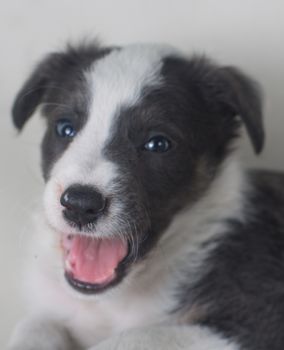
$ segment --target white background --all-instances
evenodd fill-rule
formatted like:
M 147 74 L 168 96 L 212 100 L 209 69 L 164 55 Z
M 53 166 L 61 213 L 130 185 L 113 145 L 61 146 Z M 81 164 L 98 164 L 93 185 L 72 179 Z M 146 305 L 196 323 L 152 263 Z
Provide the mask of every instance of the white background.
M 52 50 L 60 49 L 67 39 L 76 40 L 80 38 L 98 36 L 107 44 L 122 44 L 139 41 L 171 43 L 189 53 L 196 52 L 205 53 L 222 63 L 236 65 L 244 69 L 259 80 L 264 89 L 266 100 L 265 106 L 267 139 L 265 150 L 260 158 L 256 161 L 247 141 L 244 147 L 245 163 L 253 165 L 284 169 L 283 155 L 284 107 L 284 38 L 284 0 L 156 0 L 31 0 L 0 0 L 0 82 L 1 86 L 0 101 L 0 250 L 0 347 L 3 348 L 11 329 L 23 311 L 19 296 L 19 272 L 23 259 L 23 246 L 29 234 L 28 218 L 35 209 L 41 195 L 42 185 L 38 162 L 38 143 L 42 131 L 41 123 L 35 118 L 24 131 L 23 135 L 18 137 L 12 127 L 10 119 L 10 110 L 13 97 L 35 62 L 44 54 Z

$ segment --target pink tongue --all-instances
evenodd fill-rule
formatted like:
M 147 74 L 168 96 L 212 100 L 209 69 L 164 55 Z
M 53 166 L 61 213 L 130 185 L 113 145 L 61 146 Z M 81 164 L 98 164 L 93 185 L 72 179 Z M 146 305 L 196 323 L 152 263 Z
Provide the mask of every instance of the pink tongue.
M 72 277 L 82 282 L 93 284 L 100 284 L 110 282 L 115 276 L 115 270 L 120 261 L 127 255 L 127 242 L 117 238 L 109 239 L 95 239 L 90 237 L 75 235 L 68 244 L 64 244 L 66 250 L 67 271 L 72 274 Z

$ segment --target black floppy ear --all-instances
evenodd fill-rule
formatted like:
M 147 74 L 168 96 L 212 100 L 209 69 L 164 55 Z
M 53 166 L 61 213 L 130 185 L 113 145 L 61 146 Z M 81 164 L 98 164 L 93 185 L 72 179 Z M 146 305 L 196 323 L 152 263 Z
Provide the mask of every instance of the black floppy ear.
M 12 108 L 12 113 L 14 124 L 18 130 L 21 130 L 26 122 L 32 115 L 41 102 L 43 103 L 48 93 L 58 82 L 60 83 L 63 78 L 75 73 L 77 74 L 80 69 L 84 70 L 87 67 L 91 65 L 93 61 L 109 52 L 109 49 L 101 49 L 100 46 L 96 40 L 92 40 L 91 42 L 85 41 L 76 46 L 68 45 L 64 51 L 52 53 L 42 60 L 34 70 L 17 95 Z
M 260 153 L 263 147 L 265 135 L 264 134 L 262 107 L 262 95 L 259 87 L 256 83 L 234 67 L 224 67 L 219 69 L 219 79 L 221 76 L 222 92 L 222 102 L 229 110 L 232 114 L 241 118 L 246 128 L 256 153 Z
M 12 109 L 12 115 L 14 124 L 17 129 L 21 130 L 26 122 L 32 115 L 35 111 L 38 106 L 42 101 L 51 79 L 53 69 L 55 64 L 57 60 L 57 54 L 51 54 L 38 65 L 16 96 Z

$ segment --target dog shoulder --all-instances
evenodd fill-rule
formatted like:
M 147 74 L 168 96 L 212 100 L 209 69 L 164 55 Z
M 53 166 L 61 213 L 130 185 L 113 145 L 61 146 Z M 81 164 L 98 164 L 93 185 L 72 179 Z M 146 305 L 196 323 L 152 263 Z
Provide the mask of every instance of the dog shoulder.
M 238 339 L 239 343 L 246 348 L 253 349 L 269 349 L 272 343 L 275 349 L 281 348 L 284 340 L 284 304 L 283 300 L 284 276 L 284 236 L 283 232 L 284 222 L 284 175 L 280 173 L 264 171 L 249 171 L 246 177 L 247 182 L 244 200 L 244 212 L 242 218 L 235 216 L 227 219 L 225 232 L 220 236 L 209 241 L 204 246 L 212 247 L 203 262 L 200 269 L 202 277 L 193 285 L 187 279 L 178 287 L 179 293 L 179 311 L 186 315 L 183 319 L 188 322 L 192 320 L 192 309 L 195 320 L 218 330 L 228 338 Z

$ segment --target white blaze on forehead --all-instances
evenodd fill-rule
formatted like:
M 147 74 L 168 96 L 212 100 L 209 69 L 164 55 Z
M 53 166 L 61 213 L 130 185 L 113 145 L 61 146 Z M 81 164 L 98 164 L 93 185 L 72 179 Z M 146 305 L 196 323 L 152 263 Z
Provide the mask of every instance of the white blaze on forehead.
M 162 61 L 165 56 L 175 53 L 174 49 L 166 46 L 148 45 L 132 45 L 121 49 L 116 49 L 109 54 L 95 62 L 89 70 L 85 74 L 90 91 L 90 103 L 87 123 L 73 141 L 55 166 L 53 173 L 56 177 L 59 175 L 59 181 L 65 187 L 73 183 L 87 183 L 95 185 L 99 187 L 103 190 L 116 175 L 116 166 L 103 157 L 103 151 L 105 146 L 112 135 L 112 126 L 114 125 L 115 119 L 119 114 L 119 108 L 123 106 L 132 106 L 139 101 L 144 87 L 158 85 L 161 83 L 161 78 L 160 73 L 162 66 Z
M 103 59 L 96 62 L 92 68 L 92 72 L 87 75 L 91 88 L 92 94 L 92 98 L 89 116 L 89 121 L 85 131 L 86 134 L 95 135 L 96 139 L 96 148 L 101 150 L 110 136 L 115 119 L 119 114 L 119 108 L 123 106 L 132 106 L 139 101 L 144 87 L 149 86 L 159 85 L 161 81 L 160 71 L 162 66 L 162 59 L 168 54 L 173 53 L 173 49 L 164 46 L 150 45 L 132 45 L 123 49 L 114 51 Z

